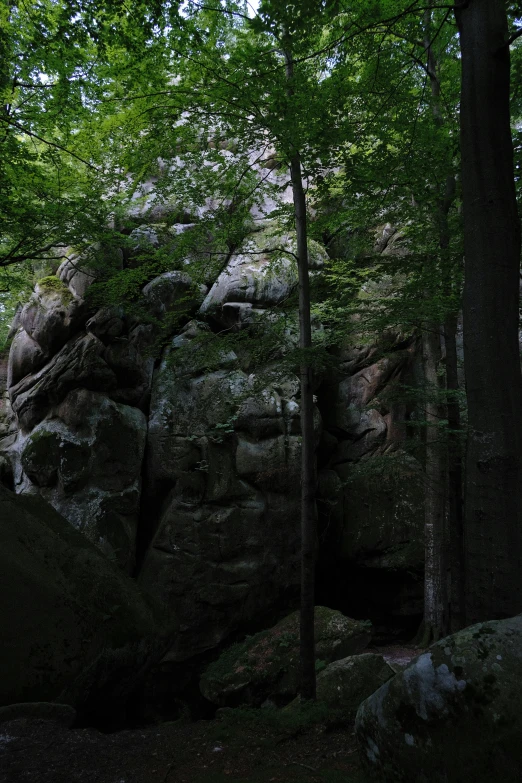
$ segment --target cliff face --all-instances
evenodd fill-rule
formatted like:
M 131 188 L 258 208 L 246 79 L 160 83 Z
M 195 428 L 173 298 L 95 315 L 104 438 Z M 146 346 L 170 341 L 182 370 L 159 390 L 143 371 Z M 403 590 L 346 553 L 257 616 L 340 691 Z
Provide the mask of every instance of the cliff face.
M 156 277 L 143 288 L 144 318 L 118 307 L 105 307 L 93 312 L 86 295 L 93 278 L 87 262 L 74 258 L 63 262 L 56 276 L 43 279 L 17 316 L 8 364 L 1 364 L 0 435 L 0 467 L 4 483 L 12 483 L 17 493 L 42 496 L 126 572 L 137 576 L 143 589 L 168 608 L 176 638 L 168 660 L 181 662 L 218 645 L 232 633 L 293 604 L 298 591 L 300 434 L 298 378 L 282 364 L 286 350 L 296 341 L 295 319 L 281 321 L 279 346 L 268 361 L 256 357 L 256 330 L 283 317 L 275 312 L 294 290 L 297 281 L 292 234 L 252 233 L 208 287 L 192 283 L 189 266 Z M 394 336 L 385 353 L 376 345 L 348 345 L 338 353 L 336 370 L 318 379 L 316 419 L 320 497 L 320 573 L 329 574 L 319 584 L 348 609 L 346 569 L 366 571 L 369 580 L 361 588 L 368 597 L 377 574 L 397 580 L 391 614 L 419 613 L 419 605 L 408 596 L 407 572 L 420 568 L 422 516 L 419 493 L 414 489 L 420 466 L 398 447 L 407 408 L 386 391 L 416 373 L 415 340 Z M 396 477 L 394 486 L 368 474 L 353 479 L 353 464 L 393 453 Z M 201 339 L 226 330 L 252 335 L 235 350 L 219 351 L 209 358 Z M 326 252 L 315 244 L 311 253 L 314 275 L 320 275 Z M 154 227 L 142 226 L 141 233 L 158 241 Z M 159 357 L 152 349 L 161 333 L 164 347 Z M 112 263 L 123 266 L 123 255 L 113 254 Z

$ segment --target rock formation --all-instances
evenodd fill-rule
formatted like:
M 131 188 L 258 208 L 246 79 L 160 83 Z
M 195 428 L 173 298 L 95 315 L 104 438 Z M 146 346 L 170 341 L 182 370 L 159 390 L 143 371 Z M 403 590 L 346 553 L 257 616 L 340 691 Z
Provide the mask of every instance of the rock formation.
M 95 248 L 85 257 L 69 256 L 55 275 L 42 279 L 16 318 L 8 365 L 1 364 L 0 465 L 2 480 L 23 495 L 41 496 L 128 574 L 136 575 L 143 590 L 167 608 L 174 641 L 166 660 L 182 663 L 270 617 L 275 619 L 294 606 L 298 590 L 300 433 L 298 378 L 283 360 L 296 341 L 296 320 L 287 304 L 297 285 L 294 236 L 265 222 L 236 252 L 225 254 L 220 268 L 206 286 L 188 256 L 177 269 L 156 275 L 145 286 L 135 308 L 108 304 L 94 306 L 88 290 L 105 262 L 115 269 L 141 263 L 128 249 L 124 253 Z M 347 591 L 340 575 L 354 567 L 367 570 L 369 586 L 381 572 L 398 578 L 390 614 L 419 613 L 418 594 L 410 601 L 407 573 L 422 569 L 421 515 L 414 482 L 420 466 L 397 448 L 397 436 L 407 411 L 390 392 L 395 384 L 415 372 L 415 339 L 395 334 L 379 344 L 348 344 L 337 353 L 337 370 L 317 376 L 317 431 L 321 521 L 320 563 L 335 579 L 322 579 L 331 599 L 351 614 L 342 597 Z M 367 474 L 353 482 L 352 465 L 391 453 L 396 463 L 400 491 Z M 185 225 L 165 230 L 144 224 L 139 228 L 140 247 L 174 241 L 192 229 Z M 211 350 L 212 339 L 223 331 L 246 336 L 235 348 Z M 312 275 L 319 275 L 327 257 L 323 247 L 311 242 Z M 276 325 L 269 355 L 256 353 L 259 334 Z M 372 590 L 367 606 L 358 606 L 359 616 L 368 616 Z

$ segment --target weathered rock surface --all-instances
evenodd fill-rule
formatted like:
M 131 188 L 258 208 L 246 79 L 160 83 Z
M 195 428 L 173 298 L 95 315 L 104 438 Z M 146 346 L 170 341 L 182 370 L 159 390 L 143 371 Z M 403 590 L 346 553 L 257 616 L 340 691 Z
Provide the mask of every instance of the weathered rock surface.
M 28 480 L 22 486 L 23 491 L 31 493 L 37 488 L 40 495 L 50 502 L 68 521 L 128 572 L 133 571 L 141 487 L 140 473 L 145 447 L 147 424 L 145 415 L 136 408 L 116 403 L 101 394 L 77 388 L 55 409 L 53 418 L 45 420 L 35 427 L 21 448 L 21 465 Z
M 258 705 L 268 699 L 288 702 L 297 692 L 299 676 L 299 612 L 294 612 L 268 631 L 263 631 L 228 649 L 204 673 L 200 683 L 201 691 L 206 698 L 219 706 Z M 337 611 L 317 606 L 315 610 L 316 657 L 320 660 L 329 663 L 360 652 L 367 646 L 371 638 L 371 623 L 351 620 Z
M 191 277 L 186 273 L 178 271 L 171 271 L 158 276 L 144 287 L 143 292 L 150 315 L 156 318 L 175 318 L 182 314 L 193 311 L 201 302 L 207 290 L 205 286 L 195 286 Z
M 115 389 L 117 385 L 116 375 L 103 358 L 105 347 L 93 334 L 79 334 L 65 345 L 43 368 L 34 374 L 27 376 L 9 389 L 13 410 L 16 414 L 22 431 L 28 432 L 44 418 L 52 407 L 62 402 L 69 392 L 77 388 L 104 391 Z
M 49 276 L 39 281 L 35 286 L 35 290 L 28 303 L 24 305 L 20 315 L 20 323 L 26 333 L 38 344 L 45 355 L 50 356 L 63 346 L 80 327 L 86 318 L 86 310 L 83 300 L 73 296 L 68 287 L 57 276 Z
M 106 275 L 109 270 L 118 270 L 122 268 L 123 260 L 123 254 L 120 248 L 112 246 L 102 246 L 99 242 L 81 253 L 71 252 L 57 270 L 57 277 L 65 283 L 75 297 L 84 299 L 88 290 L 97 278 L 100 272 Z
M 225 324 L 232 316 L 224 311 L 226 305 L 238 308 L 242 305 L 263 310 L 281 303 L 290 295 L 297 285 L 297 272 L 295 235 L 276 233 L 270 228 L 251 235 L 243 245 L 241 252 L 233 255 L 225 268 L 211 288 L 200 309 L 200 315 L 210 315 L 219 321 L 225 318 Z M 326 255 L 325 251 L 316 243 L 312 241 L 309 247 L 309 261 L 311 269 L 320 269 L 323 265 Z
M 465 629 L 438 642 L 362 703 L 357 714 L 356 729 L 363 759 L 368 770 L 387 782 L 404 781 L 459 783 L 464 780 L 485 781 L 501 780 L 510 783 L 520 780 L 522 775 L 522 746 L 520 742 L 522 727 L 522 615 L 510 619 L 481 623 Z
M 33 338 L 28 335 L 21 327 L 14 337 L 11 346 L 9 354 L 9 361 L 7 377 L 7 387 L 13 386 L 30 373 L 38 371 L 47 361 L 47 355 Z
M 421 382 L 415 338 L 393 333 L 382 335 L 381 341 L 347 344 L 337 352 L 338 370 L 328 373 L 318 393 L 324 428 L 319 451 L 319 510 L 323 544 L 319 569 L 331 593 L 352 593 L 354 598 L 353 611 L 368 616 L 382 615 L 396 618 L 398 626 L 409 627 L 422 613 L 422 574 L 424 555 L 423 532 L 425 486 L 422 464 L 403 448 L 408 444 L 407 422 L 416 415 L 415 400 L 401 389 L 402 384 L 411 389 Z M 354 585 L 346 582 L 355 571 L 358 588 L 354 595 Z
M 275 606 L 282 591 L 296 589 L 299 582 L 299 467 L 300 463 L 299 406 L 295 398 L 298 388 L 297 380 L 287 379 L 286 384 L 257 388 L 261 378 L 243 373 L 233 352 L 221 357 L 222 368 L 203 374 L 197 371 L 192 375 L 172 364 L 173 356 L 168 353 L 155 377 L 151 401 L 147 450 L 147 491 L 158 510 L 159 524 L 141 569 L 140 582 L 145 590 L 172 607 L 172 619 L 179 624 L 179 633 L 169 659 L 182 660 L 215 646 L 243 622 Z M 198 333 L 194 326 L 185 331 L 186 340 Z M 173 345 L 181 345 L 177 337 Z
M 149 666 L 161 655 L 165 642 L 161 638 L 161 625 L 154 617 L 150 606 L 140 594 L 133 582 L 112 566 L 98 550 L 40 498 L 17 496 L 0 486 L 0 611 L 3 641 L 0 647 L 0 706 L 21 702 L 54 701 L 73 706 L 84 715 L 104 708 L 109 711 L 120 709 Z

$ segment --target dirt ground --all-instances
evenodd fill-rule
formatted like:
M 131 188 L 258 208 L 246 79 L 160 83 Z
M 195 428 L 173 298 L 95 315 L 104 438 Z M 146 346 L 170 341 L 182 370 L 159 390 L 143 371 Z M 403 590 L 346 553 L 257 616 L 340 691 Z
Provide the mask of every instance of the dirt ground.
M 20 719 L 0 725 L 0 783 L 225 783 L 358 783 L 363 782 L 352 727 L 329 730 L 317 726 L 295 733 L 279 734 L 270 726 L 229 726 L 221 720 L 165 723 L 152 728 L 103 734 L 93 729 L 67 729 L 51 721 Z
M 353 724 L 336 725 L 314 720 L 282 722 L 279 711 L 243 711 L 229 710 L 212 720 L 192 722 L 183 720 L 106 734 L 92 728 L 70 729 L 49 720 L 21 719 L 0 723 L 0 783 L 365 783 L 353 732 Z M 420 651 L 411 647 L 392 647 L 375 649 L 397 670 L 407 664 Z

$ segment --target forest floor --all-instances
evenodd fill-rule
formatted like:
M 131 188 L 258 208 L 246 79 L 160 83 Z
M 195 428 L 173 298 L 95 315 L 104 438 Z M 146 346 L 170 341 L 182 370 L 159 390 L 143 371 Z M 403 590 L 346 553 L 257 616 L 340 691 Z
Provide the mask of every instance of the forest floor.
M 0 728 L 0 783 L 362 783 L 366 778 L 362 778 L 352 725 L 328 730 L 321 725 L 284 732 L 264 721 L 244 721 L 243 725 L 220 720 L 190 722 L 178 721 L 144 729 L 103 734 L 94 729 L 67 729 L 52 721 L 20 719 L 2 724 Z
M 55 722 L 30 719 L 13 720 L 0 725 L 0 783 L 364 783 L 366 779 L 362 772 L 352 724 L 329 723 L 321 709 L 298 717 L 278 710 L 238 710 L 226 710 L 213 720 L 191 722 L 182 720 L 111 733 L 102 733 L 93 728 L 69 729 Z M 419 650 L 395 647 L 378 649 L 388 661 L 405 665 Z

